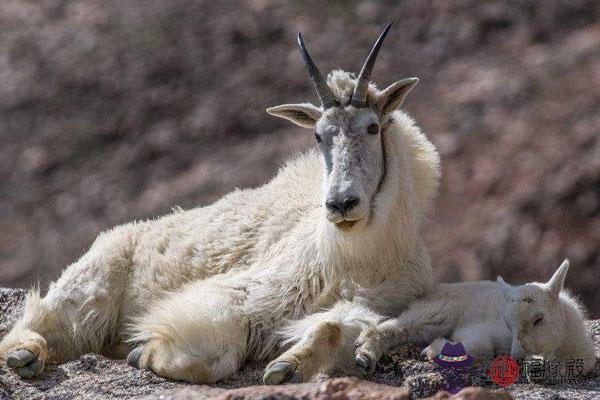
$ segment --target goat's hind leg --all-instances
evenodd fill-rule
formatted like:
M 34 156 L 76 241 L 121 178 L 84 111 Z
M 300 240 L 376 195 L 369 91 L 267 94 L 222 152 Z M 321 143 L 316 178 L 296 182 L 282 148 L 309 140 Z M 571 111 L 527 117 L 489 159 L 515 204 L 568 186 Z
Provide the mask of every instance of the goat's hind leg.
M 214 281 L 199 281 L 191 284 L 161 300 L 146 313 L 132 323 L 129 341 L 139 344 L 128 355 L 127 362 L 134 367 L 151 370 L 163 377 L 195 383 L 213 383 L 236 373 L 247 354 L 248 321 L 237 306 L 239 302 L 235 297 L 241 294 L 236 290 L 220 285 Z
M 108 233 L 100 235 L 86 254 L 76 262 L 68 267 L 57 281 L 51 285 L 47 295 L 42 299 L 37 290 L 32 290 L 27 294 L 23 314 L 10 331 L 0 342 L 0 357 L 6 360 L 8 366 L 24 378 L 32 378 L 42 372 L 46 363 L 58 363 L 72 359 L 85 352 L 101 352 L 107 341 L 116 331 L 120 296 L 127 281 L 122 275 L 127 274 L 126 266 L 128 247 L 129 228 L 125 226 Z
M 494 345 L 493 340 L 500 328 L 495 325 L 494 321 L 481 321 L 481 322 L 463 327 L 455 331 L 452 336 L 452 340 L 456 342 L 461 342 L 464 346 L 467 353 L 474 357 L 476 361 L 484 361 L 491 360 L 494 355 Z
M 38 331 L 44 332 L 47 328 L 53 327 L 52 315 L 44 306 L 38 292 L 31 290 L 26 297 L 24 312 L 23 316 L 3 339 L 0 345 L 0 354 L 6 361 L 8 367 L 13 369 L 22 377 L 30 379 L 42 372 L 49 357 L 47 341 Z

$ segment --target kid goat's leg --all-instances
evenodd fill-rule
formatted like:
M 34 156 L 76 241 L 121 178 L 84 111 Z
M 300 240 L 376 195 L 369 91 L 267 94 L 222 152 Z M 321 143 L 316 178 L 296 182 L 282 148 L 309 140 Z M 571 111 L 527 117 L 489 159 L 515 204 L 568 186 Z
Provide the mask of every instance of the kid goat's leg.
M 327 311 L 310 315 L 303 319 L 290 324 L 282 332 L 285 339 L 284 343 L 295 343 L 292 347 L 268 365 L 263 378 L 264 384 L 278 384 L 286 382 L 295 383 L 309 380 L 317 373 L 321 371 L 327 372 L 336 369 L 343 370 L 354 369 L 353 357 L 354 341 L 365 323 L 375 324 L 384 318 L 361 306 L 347 302 L 340 302 L 331 309 Z
M 156 304 L 140 318 L 134 321 L 131 328 L 130 342 L 138 345 L 128 355 L 127 362 L 134 367 L 149 369 L 163 377 L 195 383 L 212 383 L 227 377 L 237 372 L 247 353 L 248 321 L 240 311 L 239 304 L 244 291 L 227 287 L 214 280 L 195 282 L 172 294 Z
M 507 327 L 498 326 L 495 320 L 488 321 L 482 320 L 480 322 L 456 329 L 452 336 L 452 340 L 456 342 L 462 342 L 467 353 L 474 357 L 476 361 L 482 361 L 491 360 L 495 354 L 494 338 L 499 337 L 498 333 L 501 329 L 506 331 L 505 335 L 500 335 L 509 338 L 510 332 Z M 510 349 L 509 344 L 507 343 L 504 347 Z
M 101 352 L 116 336 L 119 314 L 119 300 L 126 284 L 131 236 L 131 226 L 125 226 L 113 231 L 100 235 L 88 252 L 79 260 L 67 268 L 56 282 L 51 285 L 47 295 L 42 299 L 37 290 L 32 290 L 27 294 L 23 315 L 0 343 L 0 357 L 6 360 L 8 366 L 25 378 L 31 378 L 42 372 L 47 362 L 58 363 L 77 357 L 81 353 L 92 351 Z

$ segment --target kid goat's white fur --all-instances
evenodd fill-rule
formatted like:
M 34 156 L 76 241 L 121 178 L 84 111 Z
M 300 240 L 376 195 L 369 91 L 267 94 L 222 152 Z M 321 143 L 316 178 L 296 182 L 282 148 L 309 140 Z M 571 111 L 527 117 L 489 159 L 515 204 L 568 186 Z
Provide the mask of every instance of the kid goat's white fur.
M 409 302 L 429 291 L 432 285 L 430 261 L 419 231 L 437 190 L 439 175 L 438 153 L 409 116 L 397 110 L 417 79 L 402 80 L 381 91 L 367 82 L 386 30 L 375 46 L 358 78 L 341 71 L 332 72 L 325 83 L 301 41 L 301 49 L 323 107 L 303 104 L 277 106 L 268 112 L 315 130 L 321 152 L 311 151 L 286 164 L 272 181 L 255 190 L 236 190 L 210 206 L 175 213 L 155 220 L 124 225 L 100 234 L 87 253 L 67 268 L 42 299 L 37 291 L 28 292 L 23 316 L 0 344 L 0 353 L 23 378 L 40 374 L 46 362 L 60 363 L 91 351 L 128 359 L 131 364 L 170 378 L 206 383 L 216 381 L 235 373 L 245 359 L 267 356 L 277 349 L 281 337 L 276 332 L 289 320 L 308 318 L 297 323 L 289 335 L 301 342 L 268 368 L 265 380 L 270 383 L 304 379 L 335 361 L 314 356 L 317 352 L 331 354 L 340 343 L 348 343 L 344 323 L 351 325 L 353 335 L 359 330 L 345 313 L 349 300 L 367 305 L 378 313 L 397 315 Z
M 364 330 L 357 341 L 356 362 L 364 368 L 370 371 L 384 351 L 403 342 L 432 343 L 423 351 L 430 359 L 438 355 L 444 342 L 443 337 L 463 343 L 467 352 L 480 360 L 486 360 L 497 355 L 509 355 L 517 359 L 539 354 L 550 360 L 582 360 L 584 375 L 595 366 L 595 351 L 593 341 L 585 332 L 583 307 L 562 288 L 569 264 L 566 259 L 547 283 L 534 282 L 518 286 L 510 286 L 499 276 L 497 282 L 488 281 L 465 283 L 442 284 L 423 299 L 416 302 L 397 318 L 387 320 L 375 327 Z

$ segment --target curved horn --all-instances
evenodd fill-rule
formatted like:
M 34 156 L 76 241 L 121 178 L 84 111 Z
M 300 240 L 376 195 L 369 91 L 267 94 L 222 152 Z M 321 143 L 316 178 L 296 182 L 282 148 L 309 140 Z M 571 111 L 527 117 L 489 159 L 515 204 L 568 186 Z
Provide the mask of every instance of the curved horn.
M 358 76 L 352 97 L 351 104 L 356 107 L 361 108 L 366 107 L 366 99 L 368 86 L 371 74 L 380 48 L 385 38 L 393 23 L 392 21 L 382 32 L 370 52 Z
M 339 103 L 328 86 L 326 81 L 312 60 L 305 46 L 301 33 L 298 33 L 298 42 L 307 70 L 315 88 L 321 103 L 324 109 L 327 109 L 335 106 L 339 106 Z

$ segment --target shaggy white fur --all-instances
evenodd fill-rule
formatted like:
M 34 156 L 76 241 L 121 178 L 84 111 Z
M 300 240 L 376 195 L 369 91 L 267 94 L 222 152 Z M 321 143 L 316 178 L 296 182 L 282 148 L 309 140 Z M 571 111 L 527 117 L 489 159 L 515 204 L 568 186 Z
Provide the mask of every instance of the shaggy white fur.
M 380 356 L 390 348 L 404 342 L 431 343 L 423 352 L 430 358 L 436 357 L 440 352 L 445 341 L 442 337 L 463 343 L 467 352 L 477 360 L 488 360 L 497 355 L 510 355 L 516 359 L 540 354 L 550 360 L 581 360 L 583 375 L 595 366 L 595 351 L 592 339 L 586 332 L 584 324 L 585 314 L 581 305 L 562 288 L 568 267 L 566 260 L 547 283 L 535 282 L 513 287 L 507 284 L 499 277 L 497 282 L 488 281 L 464 283 L 442 284 L 423 299 L 416 302 L 397 318 L 387 320 L 362 331 L 357 341 L 356 361 L 368 370 L 372 370 Z
M 429 291 L 433 283 L 429 257 L 419 233 L 437 190 L 439 175 L 439 157 L 434 147 L 405 112 L 393 111 L 382 115 L 381 139 L 385 154 L 385 175 L 370 207 L 370 218 L 367 225 L 344 232 L 326 219 L 323 203 L 324 168 L 322 156 L 313 150 L 287 163 L 272 181 L 259 188 L 234 191 L 212 205 L 185 211 L 179 210 L 159 219 L 127 224 L 100 234 L 87 253 L 67 268 L 42 300 L 36 290 L 28 293 L 24 315 L 0 344 L 0 354 L 24 377 L 40 374 L 46 362 L 60 363 L 87 352 L 98 352 L 122 358 L 138 344 L 132 361 L 165 377 L 196 382 L 213 382 L 236 372 L 243 361 L 250 357 L 265 357 L 277 349 L 281 337 L 276 333 L 286 321 L 316 315 L 295 328 L 291 336 L 302 337 L 316 331 L 323 338 L 322 325 L 335 326 L 347 311 L 346 299 L 365 304 L 378 313 L 397 314 L 411 301 Z M 329 86 L 342 101 L 352 90 L 355 81 L 350 74 L 335 70 L 329 77 Z M 307 378 L 330 360 L 297 366 Z M 372 103 L 381 93 L 372 85 L 367 100 Z M 335 337 L 324 344 L 336 345 Z

